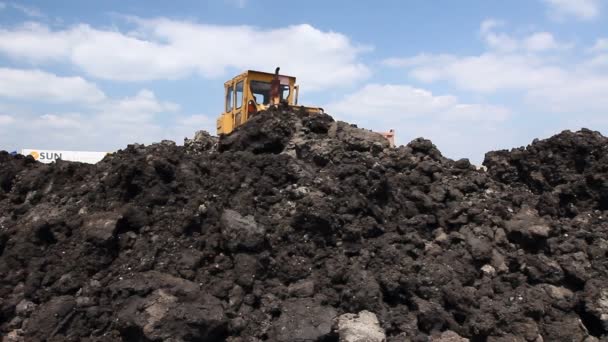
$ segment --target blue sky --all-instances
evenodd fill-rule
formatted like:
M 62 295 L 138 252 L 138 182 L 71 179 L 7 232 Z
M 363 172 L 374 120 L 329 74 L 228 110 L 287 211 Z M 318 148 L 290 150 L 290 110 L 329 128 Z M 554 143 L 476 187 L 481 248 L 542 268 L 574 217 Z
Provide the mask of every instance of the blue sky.
M 334 118 L 379 131 L 395 128 L 399 145 L 418 137 L 430 138 L 448 158 L 468 158 L 479 164 L 488 150 L 525 146 L 535 138 L 546 138 L 565 129 L 591 128 L 605 134 L 608 130 L 608 48 L 608 3 L 604 0 L 425 1 L 316 1 L 284 2 L 251 0 L 181 1 L 54 1 L 0 1 L 0 149 L 17 150 L 22 148 L 112 151 L 134 142 L 147 144 L 168 138 L 180 144 L 200 128 L 214 132 L 215 117 L 222 111 L 224 81 L 245 69 L 280 70 L 299 79 L 301 103 L 324 107 Z

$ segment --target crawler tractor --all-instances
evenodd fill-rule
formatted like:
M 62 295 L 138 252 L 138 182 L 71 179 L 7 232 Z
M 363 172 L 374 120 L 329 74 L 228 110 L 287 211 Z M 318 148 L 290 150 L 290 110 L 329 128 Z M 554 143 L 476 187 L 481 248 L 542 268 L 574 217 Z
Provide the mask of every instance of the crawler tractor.
M 229 134 L 236 128 L 260 112 L 279 105 L 288 106 L 298 110 L 302 109 L 311 114 L 324 114 L 323 108 L 302 106 L 298 104 L 299 85 L 296 85 L 296 78 L 292 76 L 280 75 L 278 66 L 273 74 L 259 71 L 249 70 L 225 82 L 225 111 L 217 118 L 217 135 Z M 379 132 L 389 140 L 390 145 L 394 147 L 394 129 L 387 132 Z

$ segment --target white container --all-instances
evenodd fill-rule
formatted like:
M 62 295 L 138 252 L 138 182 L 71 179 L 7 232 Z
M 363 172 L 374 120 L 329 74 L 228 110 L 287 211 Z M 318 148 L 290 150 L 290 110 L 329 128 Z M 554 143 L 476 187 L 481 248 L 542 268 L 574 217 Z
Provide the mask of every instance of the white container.
M 72 151 L 55 150 L 35 149 L 22 149 L 21 154 L 25 156 L 30 155 L 34 157 L 37 161 L 48 164 L 60 159 L 62 160 L 94 164 L 102 160 L 109 152 Z

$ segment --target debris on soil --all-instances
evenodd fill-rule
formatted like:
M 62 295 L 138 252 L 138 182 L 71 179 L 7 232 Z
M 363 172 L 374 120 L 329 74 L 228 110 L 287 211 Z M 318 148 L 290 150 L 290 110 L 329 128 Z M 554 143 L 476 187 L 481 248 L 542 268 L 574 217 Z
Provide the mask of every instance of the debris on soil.
M 228 136 L 217 139 L 202 131 L 179 147 L 169 140 L 147 146 L 132 144 L 93 165 L 62 161 L 46 165 L 27 157 L 0 152 L 0 332 L 6 341 L 321 341 L 594 341 L 608 339 L 608 162 L 608 139 L 593 131 L 564 132 L 516 150 L 488 152 L 482 170 L 467 161 L 446 159 L 429 140 L 419 138 L 393 149 L 383 137 L 323 114 L 314 116 L 278 109 L 259 114 Z
M 385 333 L 382 329 L 375 314 L 368 311 L 363 311 L 357 314 L 344 314 L 338 317 L 337 320 L 335 329 L 338 333 L 340 342 L 382 342 L 386 341 Z
M 193 139 L 187 139 L 189 138 L 184 139 L 184 146 L 187 150 L 192 151 L 200 152 L 211 151 L 217 146 L 217 138 L 212 136 L 206 131 L 198 130 L 200 131 L 195 132 Z

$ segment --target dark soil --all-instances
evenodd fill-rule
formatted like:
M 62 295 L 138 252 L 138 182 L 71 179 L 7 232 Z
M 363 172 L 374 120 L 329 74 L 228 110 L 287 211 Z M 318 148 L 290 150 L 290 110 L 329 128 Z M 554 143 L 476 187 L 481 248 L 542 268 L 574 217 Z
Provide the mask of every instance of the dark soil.
M 205 133 L 181 147 L 167 141 L 148 146 L 130 145 L 95 165 L 64 162 L 41 164 L 28 157 L 0 153 L 0 331 L 8 341 L 345 341 L 335 330 L 334 319 L 341 314 L 369 311 L 376 315 L 388 341 L 608 341 L 608 212 L 608 139 L 593 131 L 565 132 L 521 149 L 487 153 L 484 172 L 466 161 L 445 159 L 430 141 L 421 138 L 392 150 L 381 136 L 322 115 L 314 117 L 278 110 L 260 114 L 219 142 Z

